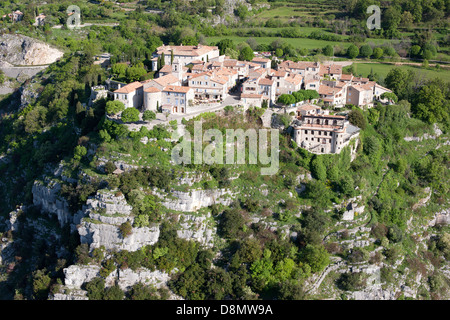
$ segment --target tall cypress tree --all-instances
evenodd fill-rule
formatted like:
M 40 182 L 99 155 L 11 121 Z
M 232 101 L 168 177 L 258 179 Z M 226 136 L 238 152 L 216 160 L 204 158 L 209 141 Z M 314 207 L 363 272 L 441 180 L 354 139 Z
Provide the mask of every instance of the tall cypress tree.
M 161 68 L 165 66 L 165 56 L 164 51 L 161 55 Z

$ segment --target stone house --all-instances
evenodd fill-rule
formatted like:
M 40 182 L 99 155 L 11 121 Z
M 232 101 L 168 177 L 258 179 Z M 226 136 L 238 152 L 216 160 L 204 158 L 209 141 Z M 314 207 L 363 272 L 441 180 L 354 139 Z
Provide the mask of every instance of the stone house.
M 224 100 L 228 95 L 228 77 L 217 75 L 213 72 L 206 72 L 202 73 L 196 74 L 188 78 L 188 86 L 193 89 L 195 98 L 198 99 Z
M 207 62 L 211 59 L 220 57 L 219 50 L 217 46 L 207 46 L 199 44 L 195 46 L 188 46 L 178 45 L 180 46 L 165 45 L 158 47 L 153 55 L 152 64 L 152 70 L 157 70 L 157 64 L 158 58 L 161 58 L 164 52 L 164 65 L 171 65 L 171 56 L 173 52 L 173 59 L 178 61 L 183 67 L 195 60 Z
M 144 97 L 143 84 L 139 82 L 134 82 L 121 87 L 114 91 L 114 99 L 122 102 L 125 106 L 125 108 L 129 108 L 133 107 L 136 108 L 140 108 L 143 104 Z
M 360 129 L 350 124 L 345 116 L 331 115 L 321 113 L 317 114 L 299 115 L 292 125 L 294 129 L 294 141 L 301 147 L 313 153 L 320 154 L 325 154 L 340 153 L 343 148 L 348 145 L 359 136 Z M 356 152 L 357 139 L 351 148 L 351 152 Z

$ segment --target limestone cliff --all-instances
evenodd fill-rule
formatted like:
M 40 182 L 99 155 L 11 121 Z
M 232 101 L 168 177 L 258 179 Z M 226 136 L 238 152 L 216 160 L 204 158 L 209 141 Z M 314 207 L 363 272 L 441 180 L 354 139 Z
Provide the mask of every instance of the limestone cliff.
M 59 59 L 63 56 L 63 52 L 41 41 L 25 36 L 17 34 L 16 35 L 8 34 L 4 34 L 0 36 L 0 56 L 2 60 L 16 66 L 30 66 L 51 64 Z
M 85 243 L 89 244 L 91 249 L 98 248 L 102 246 L 110 250 L 122 250 L 135 251 L 146 245 L 151 245 L 157 242 L 159 235 L 159 226 L 157 225 L 151 227 L 133 228 L 130 236 L 123 237 L 119 229 L 120 225 L 128 221 L 132 224 L 134 219 L 131 213 L 132 207 L 127 204 L 125 197 L 121 194 L 114 194 L 107 190 L 99 190 L 96 196 L 88 200 L 84 208 L 84 212 L 87 217 L 82 219 L 81 223 L 78 227 L 81 243 Z

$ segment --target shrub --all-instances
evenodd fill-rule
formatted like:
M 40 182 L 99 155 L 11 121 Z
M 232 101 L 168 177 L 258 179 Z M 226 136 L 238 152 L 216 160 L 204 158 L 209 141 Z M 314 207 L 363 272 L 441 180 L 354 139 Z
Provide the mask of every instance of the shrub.
M 365 281 L 362 276 L 362 273 L 345 273 L 340 276 L 340 277 L 337 282 L 338 287 L 343 290 L 350 291 L 356 291 L 364 287 L 365 283 Z
M 129 221 L 125 221 L 127 222 L 122 223 L 119 227 L 120 232 L 123 238 L 125 238 L 132 234 L 132 226 L 130 222 Z
M 353 44 L 351 45 L 350 45 L 347 51 L 347 56 L 351 59 L 352 59 L 356 58 L 359 54 L 359 50 L 357 46 Z
M 108 101 L 106 104 L 106 109 L 105 109 L 108 115 L 112 115 L 117 114 L 125 110 L 125 108 L 124 104 L 120 101 L 115 100 L 113 101 Z
M 156 115 L 153 111 L 149 110 L 145 110 L 147 111 L 144 111 L 143 116 L 143 120 L 146 121 L 150 121 L 156 119 Z
M 121 120 L 124 122 L 134 122 L 139 121 L 139 112 L 137 109 L 133 108 L 128 108 L 124 110 L 121 115 Z

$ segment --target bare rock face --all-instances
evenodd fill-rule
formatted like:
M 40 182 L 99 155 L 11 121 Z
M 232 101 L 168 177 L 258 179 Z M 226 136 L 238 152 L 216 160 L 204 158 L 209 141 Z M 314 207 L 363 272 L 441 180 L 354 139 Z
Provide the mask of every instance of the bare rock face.
M 23 35 L 15 35 L 5 34 L 0 37 L 0 55 L 3 61 L 14 65 L 25 66 L 48 65 L 58 60 L 63 56 L 63 52 L 55 48 L 54 48 L 43 42 Z
M 33 200 L 33 204 L 41 207 L 45 211 L 52 214 L 56 214 L 61 227 L 67 223 L 72 223 L 73 218 L 70 214 L 69 205 L 65 199 L 59 196 L 59 192 L 61 188 L 60 184 L 56 182 L 52 181 L 45 185 L 42 182 L 36 181 L 35 182 L 32 188 Z
M 165 285 L 170 278 L 170 275 L 164 272 L 158 270 L 152 271 L 145 268 L 141 268 L 134 271 L 130 269 L 120 270 L 119 268 L 118 275 L 118 284 L 122 290 L 127 290 L 137 283 L 141 283 L 149 285 L 153 285 L 154 287 L 159 288 Z
M 207 219 L 211 217 L 209 212 L 206 216 L 182 215 L 183 220 L 180 224 L 180 230 L 177 230 L 177 236 L 183 239 L 196 241 L 207 247 L 212 247 L 214 244 L 214 239 L 215 229 L 209 228 L 207 224 Z
M 83 283 L 90 281 L 99 275 L 100 266 L 95 265 L 72 265 L 63 270 L 65 277 L 65 286 L 70 289 L 79 289 Z
M 128 205 L 123 195 L 112 191 L 104 190 L 98 190 L 97 194 L 92 198 L 88 199 L 86 206 L 83 209 L 88 218 L 83 218 L 77 229 L 80 236 L 80 242 L 89 244 L 91 250 L 103 246 L 108 250 L 122 250 L 135 251 L 146 245 L 151 245 L 157 242 L 159 237 L 159 226 L 157 225 L 151 227 L 133 228 L 130 236 L 123 237 L 119 229 L 120 225 L 128 221 L 132 224 L 134 219 L 131 215 L 132 206 Z
M 163 205 L 169 209 L 178 211 L 187 212 L 193 212 L 204 207 L 210 206 L 216 203 L 220 203 L 225 205 L 229 205 L 232 201 L 231 197 L 232 195 L 230 191 L 225 189 L 217 189 L 213 190 L 192 190 L 189 192 L 173 191 L 172 195 L 174 198 L 173 200 L 161 195 L 156 194 L 161 198 L 164 199 Z

